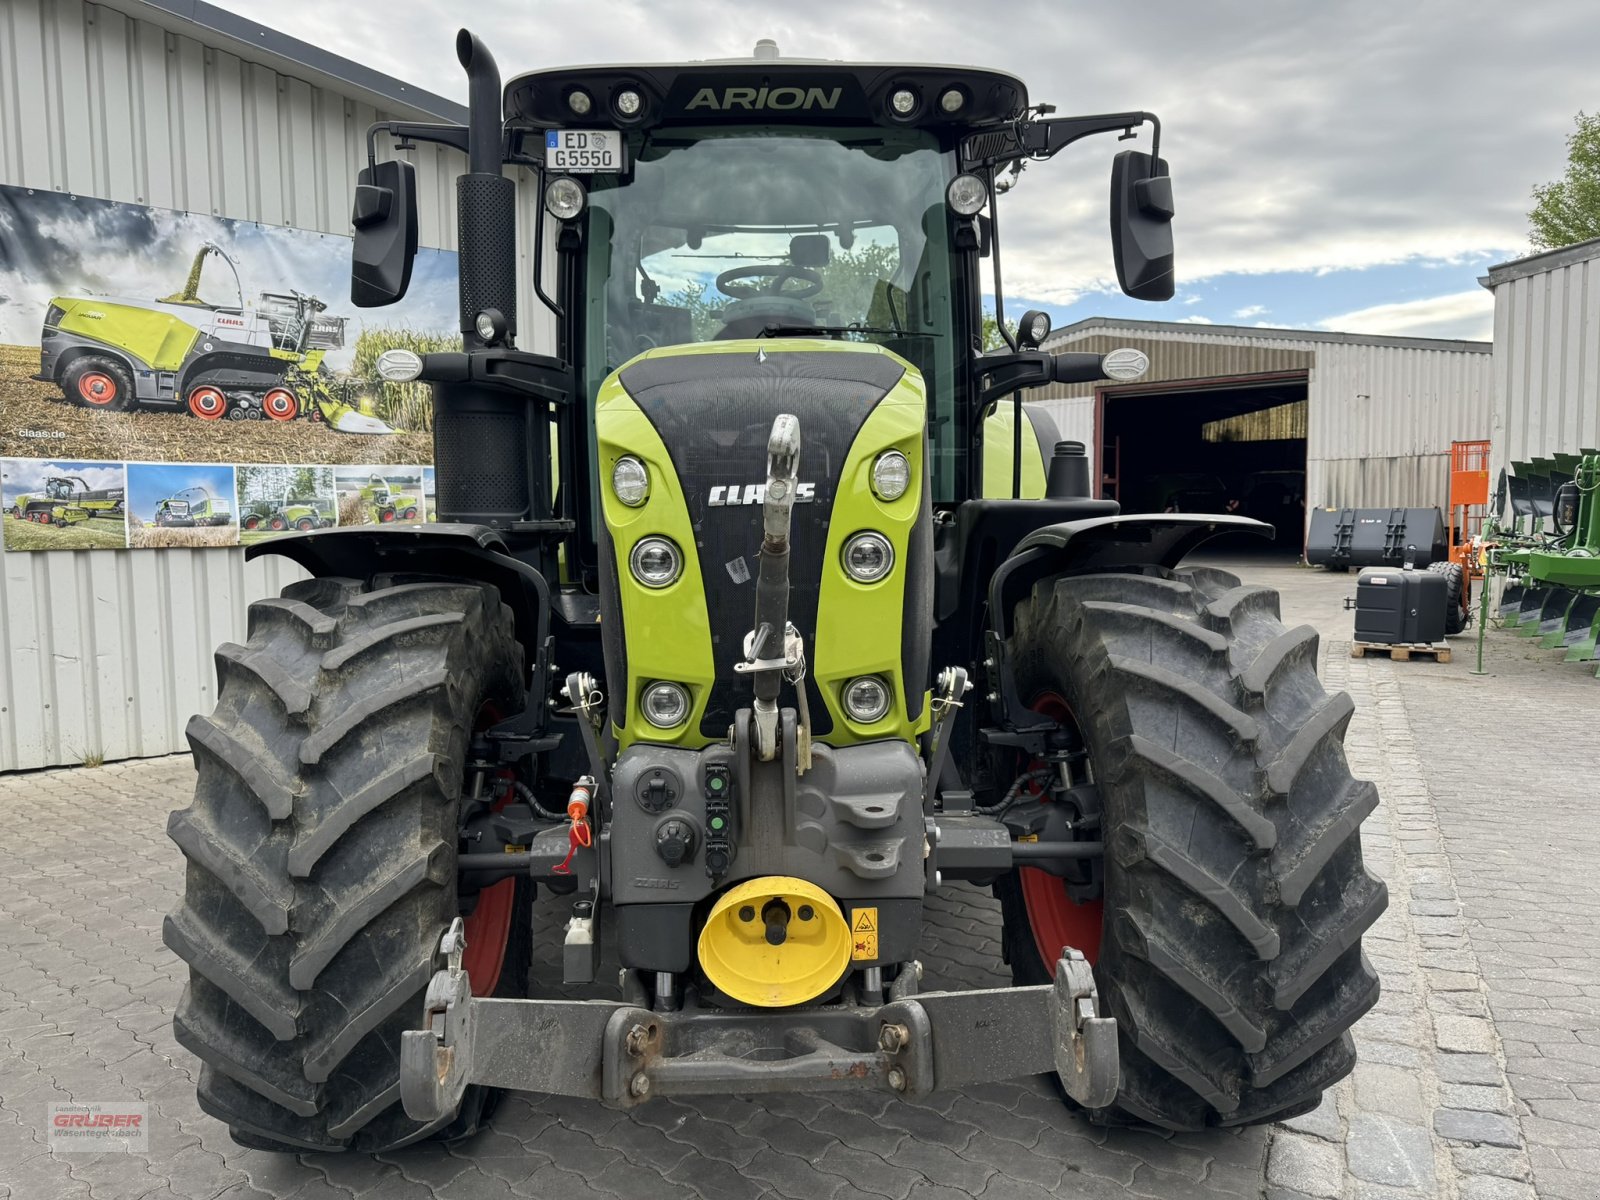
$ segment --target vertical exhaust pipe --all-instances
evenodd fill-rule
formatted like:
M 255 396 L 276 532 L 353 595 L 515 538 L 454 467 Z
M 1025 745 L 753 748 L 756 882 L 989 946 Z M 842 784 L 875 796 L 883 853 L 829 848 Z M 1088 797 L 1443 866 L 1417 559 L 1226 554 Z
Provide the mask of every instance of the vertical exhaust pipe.
M 516 333 L 516 277 L 515 184 L 501 174 L 504 120 L 501 78 L 493 56 L 476 36 L 462 28 L 456 38 L 457 56 L 469 79 L 468 172 L 457 178 L 460 325 L 467 350 L 512 343 Z M 499 313 L 501 332 L 487 340 L 478 333 L 477 316 L 485 312 Z

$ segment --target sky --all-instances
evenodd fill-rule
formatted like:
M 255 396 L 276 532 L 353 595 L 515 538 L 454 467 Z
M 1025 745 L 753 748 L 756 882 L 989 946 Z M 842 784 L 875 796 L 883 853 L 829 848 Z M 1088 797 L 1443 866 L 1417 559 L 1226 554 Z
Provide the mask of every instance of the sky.
M 1574 115 L 1600 106 L 1594 63 L 1600 16 L 1592 0 L 1539 0 L 1510 7 L 1496 0 L 1205 0 L 1143 0 L 1136 4 L 1075 0 L 991 9 L 953 0 L 816 0 L 802 6 L 746 0 L 612 0 L 604 5 L 528 0 L 478 0 L 470 9 L 473 30 L 489 44 L 507 78 L 523 70 L 567 64 L 745 56 L 759 37 L 773 37 L 785 56 L 967 63 L 1010 69 L 1062 114 L 1149 109 L 1160 114 L 1177 204 L 1179 294 L 1166 305 L 1129 301 L 1114 292 L 1106 213 L 1112 138 L 1091 138 L 1026 171 L 1020 185 L 1000 202 L 1008 315 L 1042 305 L 1062 324 L 1092 315 L 1488 339 L 1492 299 L 1475 281 L 1487 265 L 1524 255 L 1531 186 L 1560 176 Z M 450 0 L 273 0 L 215 0 L 322 47 L 462 102 L 466 88 L 450 47 L 464 8 Z

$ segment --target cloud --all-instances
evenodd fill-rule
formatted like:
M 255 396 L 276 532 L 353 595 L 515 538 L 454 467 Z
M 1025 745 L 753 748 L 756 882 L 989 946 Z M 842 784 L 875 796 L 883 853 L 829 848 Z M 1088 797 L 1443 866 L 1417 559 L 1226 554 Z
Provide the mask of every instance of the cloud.
M 1211 319 L 1200 315 L 1189 315 L 1180 319 L 1179 323 L 1210 325 L 1215 323 Z
M 973 63 L 1010 69 L 1030 83 L 1032 100 L 1060 104 L 1062 113 L 1151 110 L 1163 117 L 1162 151 L 1173 169 L 1180 283 L 1233 274 L 1347 269 L 1424 260 L 1449 260 L 1524 246 L 1531 185 L 1560 176 L 1574 112 L 1593 105 L 1593 49 L 1576 31 L 1593 25 L 1591 0 L 1520 6 L 1513 21 L 1497 0 L 1459 0 L 1448 7 L 1354 0 L 1292 6 L 1285 19 L 1264 20 L 1259 0 L 1151 0 L 1141 5 L 1072 5 L 1070 20 L 1034 21 L 1020 39 L 1015 21 L 973 21 L 971 5 L 951 0 L 892 0 L 876 5 L 820 0 L 801 6 L 751 5 L 740 0 L 619 0 L 575 6 L 550 0 L 481 0 L 471 8 L 473 29 L 489 43 L 506 74 L 565 63 L 674 61 L 749 55 L 756 37 L 773 36 L 786 57 Z M 1099 136 L 1069 147 L 1052 162 L 1033 164 L 1001 202 L 1008 293 L 1044 300 L 1114 288 L 1106 226 L 1106 186 L 1115 140 Z M 463 101 L 466 88 L 446 46 L 463 13 L 455 0 L 411 0 L 391 6 L 273 0 L 270 23 L 325 49 Z M 225 7 L 253 18 L 268 10 L 258 0 L 217 0 Z
M 1235 311 L 1232 316 L 1236 319 L 1249 319 L 1261 316 L 1268 312 L 1267 307 L 1257 304 L 1246 306 Z
M 1317 324 L 1324 329 L 1345 332 L 1400 336 L 1415 336 L 1490 341 L 1493 335 L 1493 298 L 1485 289 L 1474 289 L 1418 300 L 1376 305 L 1320 320 Z

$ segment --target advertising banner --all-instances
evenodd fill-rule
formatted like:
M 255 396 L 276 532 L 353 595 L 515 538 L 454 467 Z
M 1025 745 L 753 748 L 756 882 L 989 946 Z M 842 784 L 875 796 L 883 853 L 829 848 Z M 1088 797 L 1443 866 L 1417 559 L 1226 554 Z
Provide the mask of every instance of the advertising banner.
M 6 550 L 233 545 L 283 533 L 354 523 L 426 520 L 431 506 L 432 413 L 426 385 L 385 383 L 375 373 L 378 354 L 394 346 L 424 352 L 459 348 L 456 254 L 421 249 L 407 300 L 374 313 L 348 304 L 349 238 L 44 191 L 0 186 L 0 515 Z

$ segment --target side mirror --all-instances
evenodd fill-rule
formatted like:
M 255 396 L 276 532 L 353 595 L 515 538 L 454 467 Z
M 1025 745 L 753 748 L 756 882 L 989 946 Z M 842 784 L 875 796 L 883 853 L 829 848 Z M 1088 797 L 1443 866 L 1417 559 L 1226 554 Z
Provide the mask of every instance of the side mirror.
M 1171 224 L 1174 214 L 1171 181 L 1165 161 L 1143 152 L 1129 150 L 1120 153 L 1114 158 L 1111 183 L 1111 230 L 1116 271 L 1121 289 L 1132 298 L 1149 301 L 1171 300 L 1175 290 L 1173 238 Z
M 418 216 L 414 165 L 402 159 L 373 164 L 359 172 L 351 221 L 355 229 L 351 277 L 351 300 L 356 307 L 376 307 L 395 303 L 406 294 L 418 245 Z

